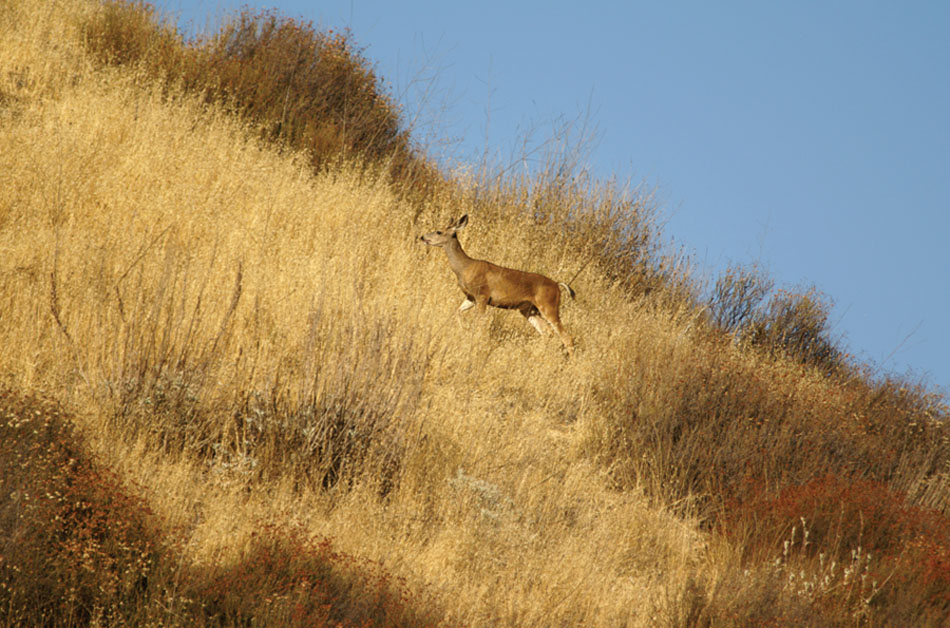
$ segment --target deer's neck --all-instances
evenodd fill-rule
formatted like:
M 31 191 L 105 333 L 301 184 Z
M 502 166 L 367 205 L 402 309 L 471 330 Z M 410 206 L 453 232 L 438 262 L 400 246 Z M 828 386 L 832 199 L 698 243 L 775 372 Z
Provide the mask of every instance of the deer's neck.
M 443 248 L 447 255 L 450 266 L 457 276 L 461 279 L 464 269 L 474 261 L 474 260 L 467 255 L 462 248 L 457 238 L 452 238 Z

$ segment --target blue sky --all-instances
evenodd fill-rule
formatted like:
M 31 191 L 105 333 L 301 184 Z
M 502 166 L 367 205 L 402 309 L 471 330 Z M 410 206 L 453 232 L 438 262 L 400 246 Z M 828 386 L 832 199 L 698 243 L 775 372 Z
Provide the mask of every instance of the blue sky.
M 476 163 L 486 153 L 498 162 L 520 153 L 526 135 L 539 142 L 567 122 L 587 120 L 597 132 L 584 163 L 594 175 L 657 187 L 667 237 L 692 253 L 702 273 L 712 276 L 729 263 L 760 263 L 782 287 L 816 286 L 834 300 L 832 321 L 850 351 L 888 372 L 911 373 L 947 392 L 950 380 L 950 138 L 950 2 L 583 2 L 488 0 L 472 3 L 365 0 L 273 0 L 265 6 L 324 28 L 348 28 L 412 116 L 418 115 L 417 134 L 448 158 Z M 247 3 L 224 0 L 159 0 L 156 4 L 191 32 L 208 28 Z

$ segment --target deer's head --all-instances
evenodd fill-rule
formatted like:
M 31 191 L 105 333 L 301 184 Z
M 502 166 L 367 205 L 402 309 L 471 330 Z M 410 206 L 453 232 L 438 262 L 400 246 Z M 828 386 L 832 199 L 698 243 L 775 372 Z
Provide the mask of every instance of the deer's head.
M 442 230 L 434 231 L 420 236 L 420 240 L 431 246 L 444 246 L 452 240 L 456 238 L 456 232 L 467 225 L 468 219 L 467 214 L 457 220 L 452 222 Z

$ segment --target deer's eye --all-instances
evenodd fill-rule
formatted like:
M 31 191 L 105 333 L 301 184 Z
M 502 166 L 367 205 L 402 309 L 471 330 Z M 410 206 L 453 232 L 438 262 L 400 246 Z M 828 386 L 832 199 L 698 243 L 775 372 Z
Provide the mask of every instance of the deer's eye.
M 436 234 L 438 235 L 442 235 L 442 231 L 437 231 Z

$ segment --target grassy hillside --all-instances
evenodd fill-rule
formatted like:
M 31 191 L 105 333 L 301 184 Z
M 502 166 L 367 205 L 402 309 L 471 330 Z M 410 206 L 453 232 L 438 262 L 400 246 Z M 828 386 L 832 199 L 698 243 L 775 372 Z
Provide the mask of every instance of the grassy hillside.
M 440 175 L 412 149 L 384 92 L 373 98 L 392 142 L 369 151 L 364 138 L 283 131 L 316 128 L 269 107 L 272 91 L 245 95 L 208 69 L 224 67 L 232 78 L 261 59 L 211 41 L 187 45 L 139 5 L 17 0 L 0 6 L 0 395 L 1 406 L 0 603 L 4 625 L 146 624 L 453 625 L 941 625 L 950 610 L 950 433 L 944 400 L 902 381 L 873 379 L 826 343 L 819 304 L 811 296 L 779 293 L 766 304 L 741 273 L 724 279 L 711 303 L 677 261 L 659 250 L 650 198 L 549 169 L 535 178 L 473 183 Z M 470 255 L 568 280 L 573 276 L 579 300 L 562 305 L 562 319 L 579 348 L 570 361 L 553 337 L 542 338 L 510 311 L 454 313 L 462 298 L 442 253 L 420 244 L 417 237 L 464 213 L 472 220 L 460 237 Z M 266 14 L 241 18 L 221 35 L 254 21 L 319 44 L 326 37 Z M 371 91 L 379 88 L 360 56 L 331 41 L 330 52 Z M 220 90 L 167 69 L 192 63 Z M 288 85 L 328 84 L 295 74 Z

